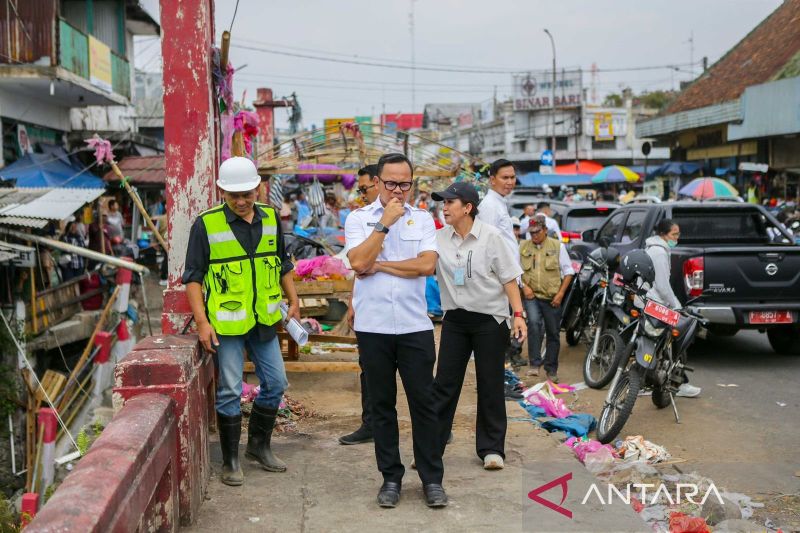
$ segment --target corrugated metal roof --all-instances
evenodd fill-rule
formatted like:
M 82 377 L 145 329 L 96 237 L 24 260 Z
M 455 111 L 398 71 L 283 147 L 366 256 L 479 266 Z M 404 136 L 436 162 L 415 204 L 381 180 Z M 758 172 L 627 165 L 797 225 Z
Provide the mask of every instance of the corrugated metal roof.
M 8 217 L 0 216 L 0 225 L 6 225 L 19 226 L 38 229 L 46 227 L 49 221 L 45 219 L 14 217 Z
M 130 183 L 140 185 L 146 184 L 153 185 L 164 185 L 166 181 L 165 160 L 163 155 L 155 156 L 129 156 L 124 158 L 118 165 L 122 173 L 129 179 Z M 113 171 L 108 171 L 104 177 L 104 181 L 111 182 L 120 181 Z
M 66 219 L 86 204 L 91 202 L 103 194 L 104 189 L 53 188 L 55 189 L 0 189 L 0 215 L 4 219 L 11 219 L 15 221 L 14 225 L 24 225 L 28 227 L 43 227 L 31 225 L 33 223 L 20 223 L 22 219 L 53 220 L 58 221 Z

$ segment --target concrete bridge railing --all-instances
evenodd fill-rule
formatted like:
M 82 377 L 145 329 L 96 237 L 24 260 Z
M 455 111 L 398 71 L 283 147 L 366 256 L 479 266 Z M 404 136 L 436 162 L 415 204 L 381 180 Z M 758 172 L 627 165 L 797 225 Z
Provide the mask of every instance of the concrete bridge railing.
M 208 438 L 209 423 L 213 423 L 213 363 L 210 355 L 203 352 L 194 336 L 167 336 L 143 339 L 115 368 L 114 405 L 117 412 L 111 422 L 25 531 L 171 531 L 194 522 L 206 490 L 210 473 Z

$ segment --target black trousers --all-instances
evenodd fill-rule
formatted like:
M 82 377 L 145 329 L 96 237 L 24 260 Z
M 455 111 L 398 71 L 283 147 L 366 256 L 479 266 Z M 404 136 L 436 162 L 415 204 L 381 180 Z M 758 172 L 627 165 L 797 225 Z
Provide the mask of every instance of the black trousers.
M 446 312 L 443 321 L 437 369 L 434 385 L 437 413 L 440 421 L 439 444 L 443 451 L 452 425 L 470 356 L 474 351 L 477 385 L 476 453 L 482 459 L 491 452 L 504 456 L 504 443 L 507 427 L 507 422 L 504 389 L 504 350 L 509 338 L 509 328 L 505 322 L 498 324 L 493 316 L 457 309 Z
M 435 360 L 435 348 L 433 330 L 398 335 L 356 332 L 359 345 L 360 363 L 365 375 L 369 394 L 375 450 L 378 467 L 385 481 L 401 482 L 405 471 L 399 452 L 399 433 L 396 406 L 397 387 L 396 376 L 398 370 L 407 396 L 411 419 L 414 456 L 418 473 L 423 484 L 442 483 L 443 465 L 437 436 L 439 428 L 433 401 L 433 368 Z
M 362 427 L 363 427 L 372 431 L 371 411 L 370 402 L 370 398 L 363 366 L 361 364 L 360 383 L 361 387 Z

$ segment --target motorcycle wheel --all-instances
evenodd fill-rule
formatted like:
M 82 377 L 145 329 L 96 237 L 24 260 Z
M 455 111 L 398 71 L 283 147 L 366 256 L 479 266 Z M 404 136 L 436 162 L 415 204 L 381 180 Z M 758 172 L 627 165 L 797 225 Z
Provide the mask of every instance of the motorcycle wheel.
M 604 405 L 598 425 L 596 434 L 598 441 L 604 444 L 610 443 L 618 436 L 631 414 L 643 381 L 643 369 L 637 365 L 633 365 L 628 371 L 622 375 L 612 393 L 611 402 Z
M 598 343 L 597 353 L 592 358 L 591 353 L 591 343 L 586 354 L 583 367 L 583 377 L 585 382 L 590 388 L 601 389 L 610 383 L 614 375 L 625 350 L 624 344 L 618 333 L 612 330 L 606 330 L 601 333 Z
M 565 334 L 565 340 L 569 346 L 576 346 L 580 341 L 578 332 L 572 329 L 568 329 Z
M 654 387 L 652 391 L 651 399 L 653 403 L 657 408 L 661 409 L 665 408 L 671 404 L 670 395 L 669 391 L 667 389 L 659 387 Z
M 572 316 L 566 321 L 565 334 L 566 341 L 569 346 L 576 346 L 580 341 L 581 324 L 580 323 L 580 308 L 577 307 L 571 312 Z

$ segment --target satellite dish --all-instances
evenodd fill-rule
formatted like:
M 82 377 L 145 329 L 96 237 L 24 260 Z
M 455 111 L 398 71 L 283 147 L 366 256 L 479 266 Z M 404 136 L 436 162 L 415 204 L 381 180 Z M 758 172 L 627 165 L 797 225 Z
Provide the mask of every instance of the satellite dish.
M 648 156 L 651 152 L 652 146 L 650 142 L 644 142 L 642 145 L 641 150 L 644 156 Z

